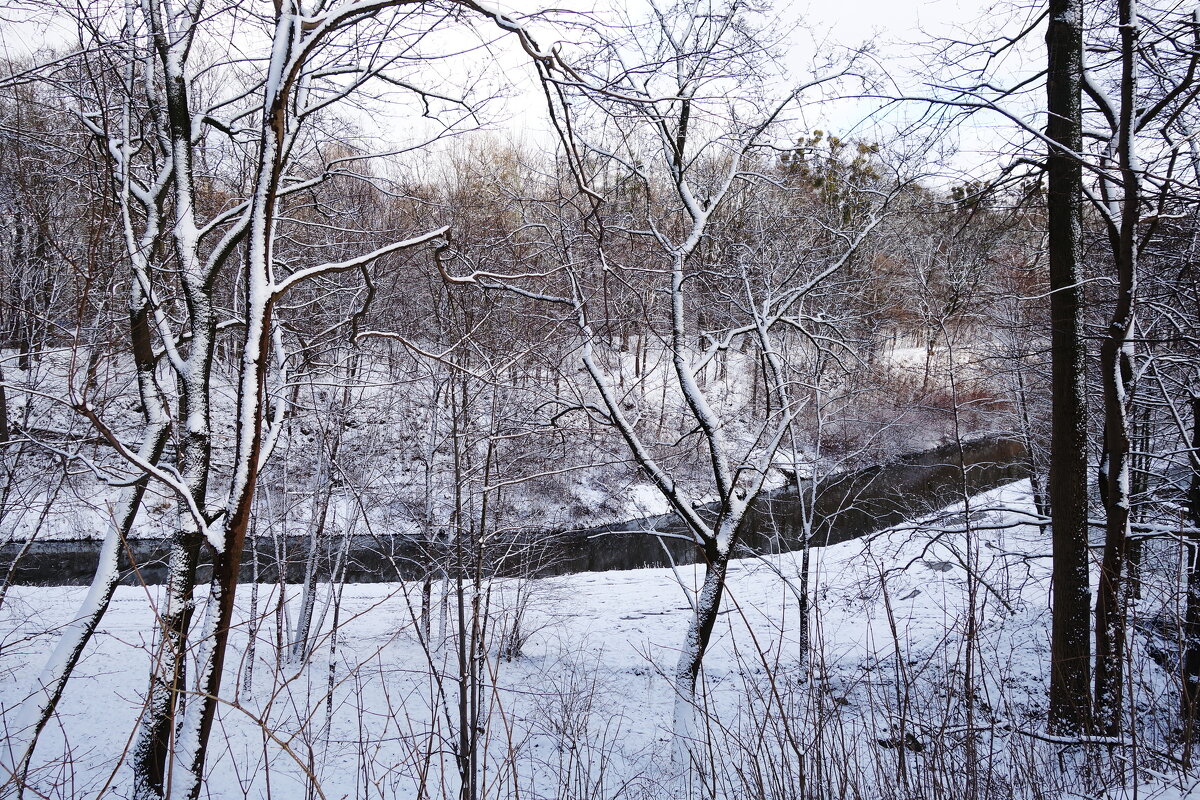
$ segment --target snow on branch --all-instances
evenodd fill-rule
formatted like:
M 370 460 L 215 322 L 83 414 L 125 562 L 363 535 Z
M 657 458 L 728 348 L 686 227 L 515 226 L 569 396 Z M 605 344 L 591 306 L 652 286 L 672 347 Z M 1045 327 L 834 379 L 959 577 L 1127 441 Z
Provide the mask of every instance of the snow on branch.
M 277 300 L 297 285 L 312 278 L 327 274 L 342 272 L 363 267 L 380 258 L 391 253 L 416 246 L 432 240 L 445 234 L 449 230 L 448 225 L 439 228 L 411 239 L 393 243 L 358 257 L 340 262 L 334 262 L 299 270 L 273 286 L 271 292 L 271 300 Z

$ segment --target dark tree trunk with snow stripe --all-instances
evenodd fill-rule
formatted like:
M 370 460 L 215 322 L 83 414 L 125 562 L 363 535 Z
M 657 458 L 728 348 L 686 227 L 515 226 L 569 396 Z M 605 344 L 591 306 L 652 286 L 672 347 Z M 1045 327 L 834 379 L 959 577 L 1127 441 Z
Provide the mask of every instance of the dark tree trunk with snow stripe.
M 1081 317 L 1082 294 L 1078 274 L 1082 234 L 1082 166 L 1076 154 L 1082 149 L 1081 101 L 1083 12 L 1081 0 L 1050 0 L 1047 37 L 1048 71 L 1047 81 L 1048 137 L 1053 143 L 1047 161 L 1048 185 L 1047 195 L 1052 355 L 1052 442 L 1048 490 L 1053 528 L 1053 609 L 1049 722 L 1052 732 L 1077 733 L 1087 728 L 1089 714 L 1090 610 L 1087 510 L 1087 425 L 1084 366 L 1086 354 Z

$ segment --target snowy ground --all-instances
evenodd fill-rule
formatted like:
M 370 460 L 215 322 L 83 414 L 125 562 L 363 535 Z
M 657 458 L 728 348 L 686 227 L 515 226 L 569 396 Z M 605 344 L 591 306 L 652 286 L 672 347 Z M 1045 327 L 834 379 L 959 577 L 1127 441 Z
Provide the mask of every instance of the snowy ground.
M 1027 797 L 1116 795 L 1122 792 L 1072 784 L 1058 748 L 1027 734 L 1042 731 L 1048 642 L 1048 543 L 1037 526 L 1010 526 L 1027 506 L 1027 487 L 1017 483 L 973 499 L 970 531 L 959 507 L 937 523 L 909 526 L 813 552 L 812 657 L 803 665 L 798 637 L 797 554 L 739 561 L 731 568 L 728 598 L 704 670 L 708 719 L 704 745 L 721 768 L 712 772 L 721 795 L 779 797 L 956 797 L 973 784 L 982 795 Z M 342 592 L 336 643 L 330 636 L 333 612 L 325 615 L 322 643 L 306 668 L 276 657 L 289 620 L 272 586 L 259 587 L 251 624 L 251 586 L 239 590 L 241 622 L 230 659 L 205 789 L 210 797 L 455 797 L 459 783 L 452 753 L 458 730 L 459 665 L 451 625 L 435 613 L 430 648 L 422 647 L 415 622 L 418 593 L 413 585 L 347 585 Z M 582 574 L 530 582 L 497 581 L 481 599 L 492 611 L 480 693 L 481 797 L 567 798 L 668 797 L 680 790 L 668 782 L 673 694 L 668 678 L 690 614 L 682 585 L 698 579 L 692 566 L 677 575 L 665 569 Z M 126 796 L 129 780 L 126 759 L 145 687 L 158 588 L 121 588 L 36 754 L 33 783 L 49 797 Z M 0 607 L 0 703 L 8 721 L 84 590 L 16 587 Z M 1174 697 L 1167 675 L 1134 650 L 1139 714 L 1169 707 Z M 1185 797 L 1192 786 L 1162 778 L 1141 788 L 1140 796 Z M 518 617 L 525 641 L 520 657 L 504 660 L 499 645 Z M 1167 737 L 1147 727 L 1147 752 Z M 250 632 L 257 638 L 252 660 L 246 651 Z

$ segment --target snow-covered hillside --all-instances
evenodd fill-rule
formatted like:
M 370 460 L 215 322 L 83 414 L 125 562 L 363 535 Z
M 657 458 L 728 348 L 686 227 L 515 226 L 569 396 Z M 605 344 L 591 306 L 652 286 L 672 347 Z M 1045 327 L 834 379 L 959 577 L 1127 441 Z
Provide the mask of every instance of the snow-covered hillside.
M 812 635 L 807 655 L 797 639 L 799 554 L 735 561 L 713 643 L 704 661 L 704 742 L 713 767 L 706 778 L 720 797 L 959 797 L 972 785 L 986 797 L 1185 797 L 1197 787 L 1153 778 L 1171 731 L 1138 727 L 1144 739 L 1124 741 L 1100 757 L 1112 785 L 1077 784 L 1071 765 L 1080 753 L 1044 737 L 1048 625 L 1048 540 L 1031 518 L 1027 484 L 1014 484 L 926 520 L 811 553 Z M 480 798 L 659 798 L 700 791 L 675 781 L 671 759 L 672 670 L 690 614 L 690 596 L 699 574 L 689 567 L 485 582 L 478 599 L 489 648 L 463 670 L 454 603 L 433 614 L 428 640 L 421 634 L 419 585 L 346 585 L 323 617 L 321 644 L 304 666 L 280 652 L 298 598 L 280 605 L 276 586 L 241 587 L 228 676 L 204 792 L 211 797 L 435 798 L 457 796 L 459 781 L 454 755 L 466 720 L 477 735 Z M 30 789 L 54 797 L 128 796 L 130 775 L 125 761 L 144 693 L 158 588 L 121 588 L 35 755 Z M 0 696 L 6 725 L 83 593 L 80 589 L 12 587 L 0 608 Z M 1143 634 L 1135 640 L 1136 713 L 1153 716 L 1174 701 L 1168 674 L 1149 660 Z M 1147 560 L 1147 586 L 1168 578 L 1178 547 Z M 1146 617 L 1172 607 L 1149 590 L 1143 603 Z M 1134 767 L 1144 785 L 1132 796 Z
M 482 492 L 481 476 L 455 477 L 453 442 L 482 451 L 490 440 L 498 440 L 495 482 L 504 490 L 489 500 L 498 525 L 551 529 L 586 528 L 670 511 L 662 495 L 635 466 L 615 432 L 581 413 L 557 414 L 569 401 L 596 404 L 595 389 L 572 353 L 554 381 L 529 367 L 518 387 L 474 386 L 471 403 L 455 412 L 446 395 L 445 377 L 419 361 L 382 346 L 364 356 L 352 379 L 336 358 L 304 375 L 290 404 L 277 445 L 261 479 L 265 497 L 256 508 L 260 531 L 300 536 L 311 528 L 321 492 L 334 483 L 328 501 L 334 512 L 328 531 L 422 535 L 450 523 L 456 481 L 467 482 L 473 495 Z M 99 365 L 98 389 L 80 393 L 77 352 L 54 351 L 20 371 L 16 352 L 0 349 L 10 387 L 9 414 L 14 440 L 28 445 L 12 468 L 0 511 L 0 545 L 53 540 L 104 539 L 122 487 L 137 474 L 69 403 L 87 394 L 111 432 L 133 447 L 139 423 L 132 364 L 119 357 Z M 855 389 L 840 411 L 849 420 L 808 436 L 798 454 L 779 452 L 775 466 L 820 475 L 864 467 L 944 444 L 954 438 L 953 417 L 941 408 L 914 410 L 906 405 L 923 368 L 899 355 L 880 362 L 879 388 Z M 653 368 L 634 378 L 633 355 L 616 349 L 606 355 L 631 416 L 663 452 L 679 485 L 693 489 L 698 503 L 716 499 L 706 484 L 707 455 L 692 433 L 684 400 L 669 379 L 666 349 L 651 348 Z M 755 386 L 756 361 L 733 351 L 701 374 L 712 406 L 727 420 L 722 434 L 741 451 L 752 451 L 761 432 L 760 403 L 747 387 Z M 132 538 L 169 538 L 178 528 L 180 510 L 170 489 L 151 480 L 147 498 L 131 529 Z M 229 374 L 214 374 L 213 469 L 223 475 L 232 459 L 234 389 Z M 1012 430 L 1016 421 L 1005 405 L 964 402 L 958 413 L 966 436 Z M 771 470 L 765 485 L 771 489 L 787 481 L 782 470 Z M 336 474 L 330 474 L 331 449 L 338 452 Z M 452 434 L 455 413 L 464 429 Z M 164 370 L 160 380 L 168 388 L 171 380 Z

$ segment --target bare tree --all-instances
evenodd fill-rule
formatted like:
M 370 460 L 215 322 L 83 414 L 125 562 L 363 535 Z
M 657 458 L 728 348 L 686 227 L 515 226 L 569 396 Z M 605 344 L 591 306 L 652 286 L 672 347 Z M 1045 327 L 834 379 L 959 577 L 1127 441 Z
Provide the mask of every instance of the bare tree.
M 1174 175 L 1184 146 L 1171 134 L 1174 123 L 1186 114 L 1196 96 L 1195 87 L 1200 55 L 1192 45 L 1198 29 L 1195 17 L 1170 9 L 1143 8 L 1136 0 L 1119 0 L 1116 5 L 1116 45 L 1105 43 L 1106 28 L 1098 30 L 1093 64 L 1086 67 L 1084 87 L 1102 122 L 1096 189 L 1090 196 L 1106 235 L 1115 272 L 1112 310 L 1102 342 L 1100 370 L 1104 409 L 1103 444 L 1099 481 L 1105 513 L 1105 547 L 1096 607 L 1095 723 L 1099 730 L 1112 736 L 1121 730 L 1125 677 L 1126 630 L 1130 592 L 1128 577 L 1133 499 L 1130 410 L 1134 387 L 1134 344 L 1140 254 L 1158 233 L 1163 209 L 1182 187 Z M 1159 144 L 1143 142 L 1154 126 L 1161 129 Z
M 566 151 L 581 156 L 577 174 L 596 175 L 581 187 L 600 215 L 614 182 L 622 194 L 612 194 L 616 214 L 599 229 L 610 231 L 579 255 L 573 245 L 537 275 L 513 276 L 479 268 L 462 276 L 443 266 L 447 281 L 513 291 L 534 301 L 562 306 L 577 327 L 580 357 L 596 393 L 576 410 L 597 416 L 616 431 L 641 473 L 649 479 L 682 523 L 705 568 L 701 586 L 690 599 L 694 611 L 673 673 L 675 753 L 680 767 L 697 777 L 703 792 L 711 792 L 711 768 L 703 751 L 697 683 L 721 605 L 729 562 L 744 534 L 749 506 L 759 497 L 805 399 L 796 397 L 781 348 L 782 329 L 805 326 L 804 299 L 853 260 L 861 244 L 879 223 L 892 185 L 848 186 L 848 198 L 858 203 L 847 217 L 839 206 L 834 221 L 816 220 L 818 260 L 791 253 L 792 262 L 777 268 L 754 260 L 751 246 L 733 236 L 723 248 L 712 233 L 723 221 L 734 219 L 746 186 L 770 181 L 770 137 L 804 95 L 845 75 L 836 67 L 770 101 L 733 91 L 732 83 L 756 74 L 753 57 L 763 47 L 748 33 L 750 9 L 736 3 L 700 8 L 682 4 L 653 18 L 654 37 L 614 45 L 602 80 L 581 81 L 581 95 L 601 114 L 595 127 L 585 126 L 576 108 Z M 626 285 L 649 279 L 648 291 L 664 293 L 660 340 L 669 380 L 659 389 L 625 373 L 610 330 L 605 289 L 610 278 Z M 735 438 L 734 409 L 721 387 L 701 385 L 704 371 L 733 346 L 752 351 L 763 382 L 766 413 L 752 433 Z M 647 426 L 637 411 L 649 389 L 681 403 L 682 444 L 692 437 L 704 468 L 692 479 L 672 466 L 671 446 L 656 442 L 662 426 Z M 709 289 L 722 299 L 719 323 L 704 324 Z M 701 509 L 706 497 L 715 497 L 711 512 Z M 620 251 L 608 243 L 620 237 Z
M 75 15 L 88 42 L 84 53 L 105 52 L 110 62 L 84 59 L 84 67 L 108 69 L 110 91 L 75 96 L 79 118 L 108 156 L 131 282 L 131 348 L 137 365 L 145 420 L 141 445 L 131 443 L 90 399 L 86 385 L 68 399 L 73 409 L 89 420 L 136 473 L 109 537 L 94 589 L 29 702 L 30 738 L 9 743 L 13 772 L 26 762 L 115 586 L 120 542 L 129 532 L 147 482 L 154 479 L 176 495 L 183 513 L 171 549 L 168 586 L 146 707 L 134 750 L 135 792 L 139 797 L 194 796 L 199 791 L 206 744 L 219 697 L 233 602 L 258 474 L 279 435 L 287 394 L 273 404 L 273 421 L 266 420 L 273 358 L 277 380 L 286 385 L 287 347 L 275 318 L 281 301 L 300 285 L 322 275 L 352 271 L 438 237 L 439 227 L 344 260 L 304 265 L 279 276 L 275 245 L 285 221 L 279 216 L 286 199 L 321 183 L 340 166 L 337 158 L 308 175 L 290 172 L 312 140 L 304 138 L 310 122 L 372 80 L 388 80 L 414 94 L 422 104 L 455 102 L 405 79 L 401 65 L 413 53 L 381 45 L 391 39 L 421 41 L 428 28 L 445 21 L 445 9 L 425 5 L 336 3 L 275 10 L 262 29 L 269 44 L 266 56 L 252 65 L 261 72 L 246 83 L 231 81 L 213 98 L 200 84 L 223 67 L 201 61 L 203 50 L 242 15 L 240 5 L 210 16 L 200 4 L 152 3 L 144 7 L 131 3 L 117 26 L 100 10 Z M 213 356 L 220 330 L 228 325 L 240 330 L 234 341 L 235 430 L 225 496 L 213 498 L 213 396 L 219 390 Z M 232 177 L 220 199 L 209 194 L 214 181 L 195 178 L 200 162 L 239 152 L 251 170 Z M 214 572 L 200 637 L 191 639 L 196 566 L 205 546 L 214 553 Z M 550 61 L 513 20 L 467 3 L 462 6 L 503 31 L 518 31 L 526 51 Z M 183 657 L 193 643 L 199 643 L 201 668 L 188 689 Z M 168 435 L 174 434 L 174 463 L 159 464 Z M 228 277 L 225 266 L 241 261 L 242 285 Z M 164 385 L 159 363 L 164 363 L 176 386 Z M 340 57 L 352 66 L 346 71 L 333 67 Z M 222 309 L 237 310 L 230 319 L 221 319 Z

